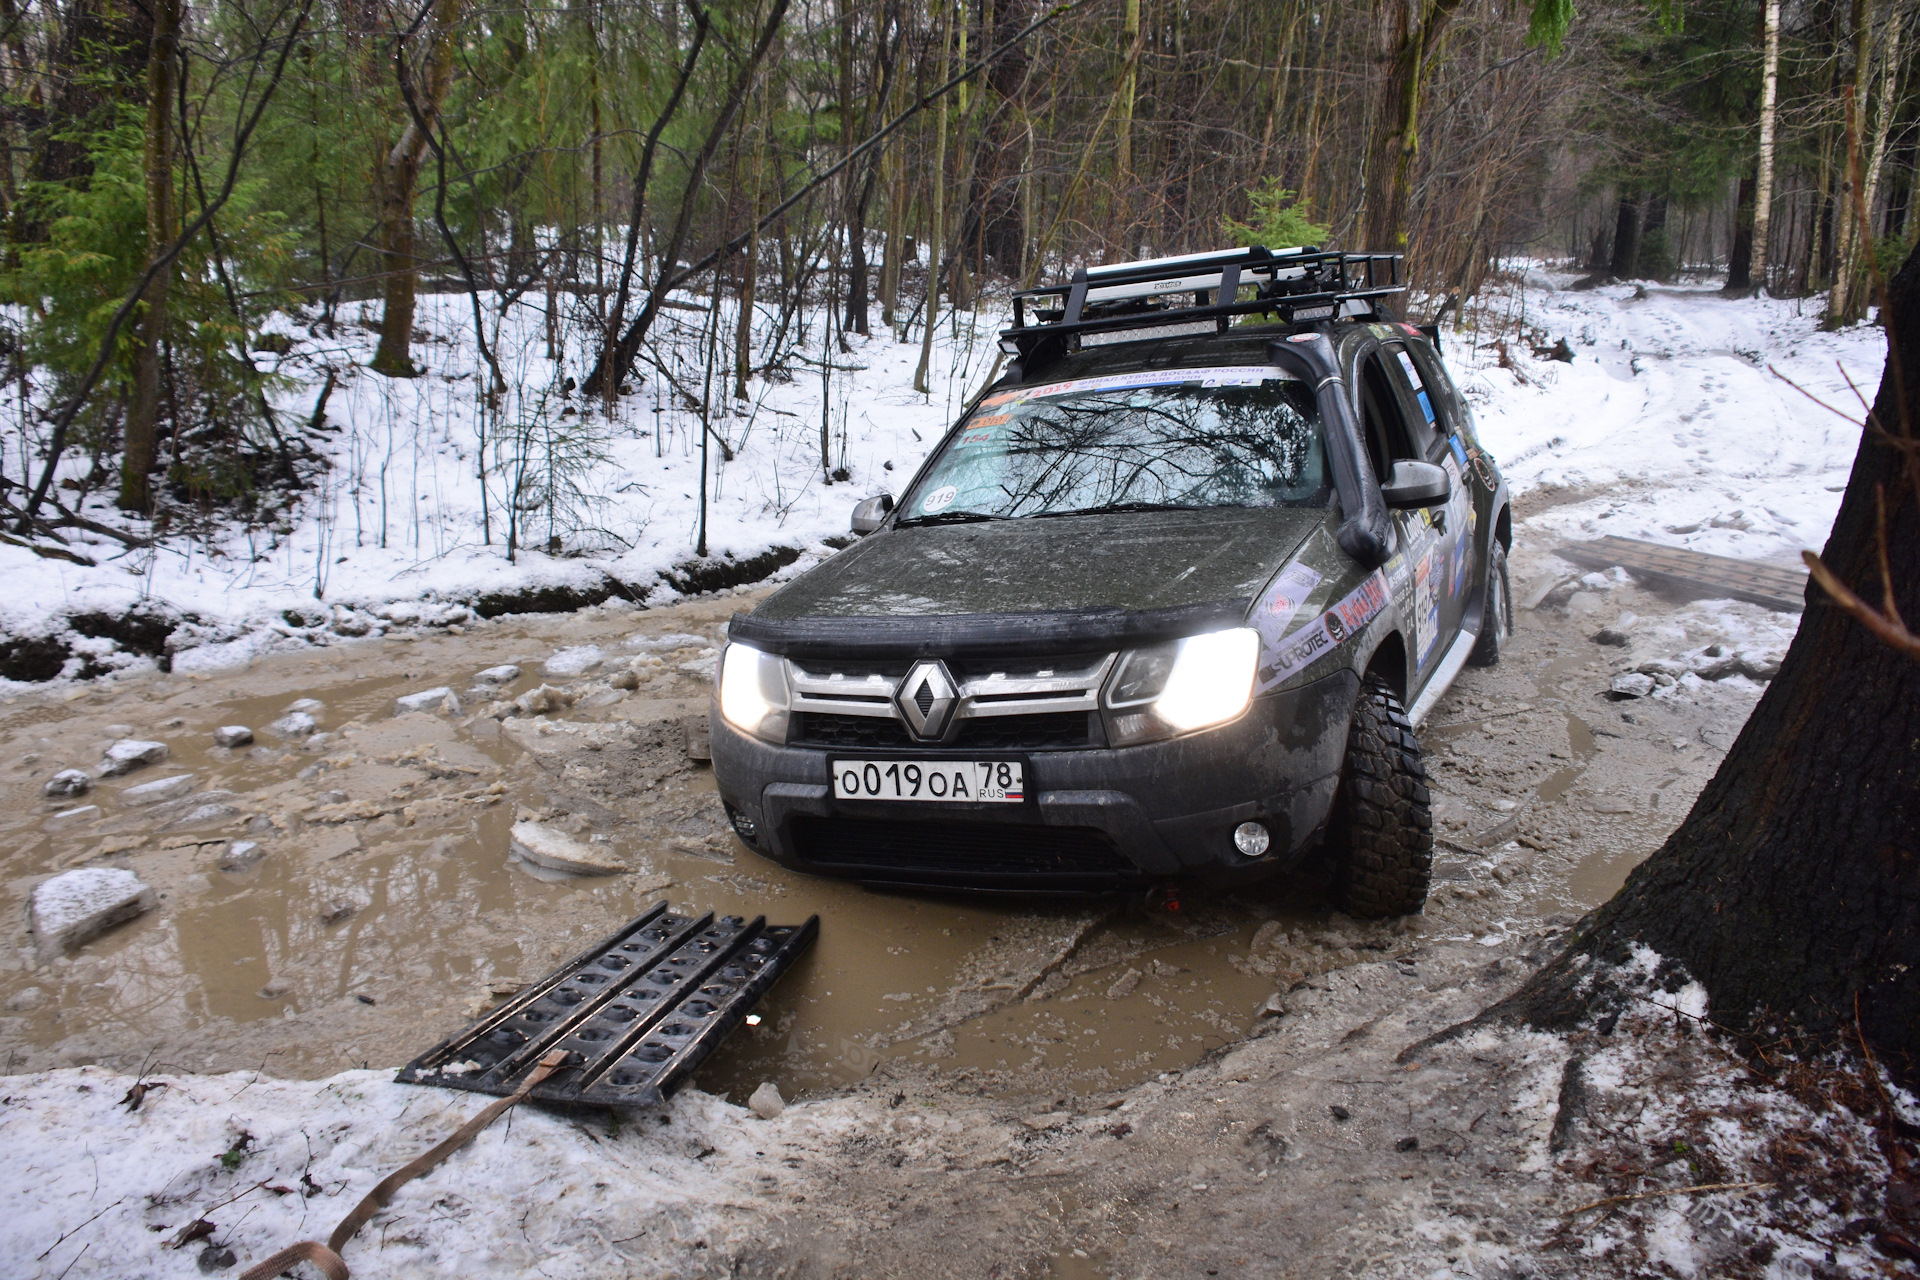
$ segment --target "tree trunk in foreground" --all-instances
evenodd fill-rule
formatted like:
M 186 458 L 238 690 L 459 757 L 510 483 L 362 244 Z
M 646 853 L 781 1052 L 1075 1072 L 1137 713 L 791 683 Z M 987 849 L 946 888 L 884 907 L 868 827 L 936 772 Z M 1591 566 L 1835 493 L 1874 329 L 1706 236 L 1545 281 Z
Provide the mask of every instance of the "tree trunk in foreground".
M 1708 990 L 1716 1023 L 1737 1029 L 1781 1028 L 1822 1038 L 1853 1035 L 1857 1006 L 1860 1031 L 1911 1082 L 1920 1066 L 1920 662 L 1883 643 L 1812 584 L 1805 614 L 1784 663 L 1717 772 L 1682 825 L 1611 900 L 1585 921 L 1570 949 L 1488 1016 L 1516 1016 L 1543 1028 L 1566 1028 L 1595 1008 L 1596 990 L 1583 987 L 1591 958 L 1617 962 L 1637 942 L 1680 964 Z M 1889 360 L 1838 516 L 1822 560 L 1843 582 L 1877 608 L 1882 602 L 1877 500 L 1884 493 L 1886 554 L 1894 601 L 1904 618 L 1920 622 L 1920 458 L 1905 459 L 1901 447 L 1914 439 L 1920 384 L 1920 252 L 1890 282 Z
M 174 270 L 171 266 L 156 272 L 143 293 L 144 308 L 135 333 L 132 386 L 125 423 L 123 459 L 118 505 L 126 511 L 149 512 L 153 505 L 149 476 L 158 458 L 158 424 L 161 390 L 161 341 L 167 326 L 169 292 Z M 153 27 L 148 66 L 144 166 L 148 259 L 150 263 L 169 250 L 173 234 L 173 110 L 182 0 L 159 0 L 152 5 Z
M 1368 148 L 1364 198 L 1365 214 L 1363 251 L 1405 253 L 1408 242 L 1409 206 L 1418 151 L 1419 113 L 1425 93 L 1423 74 L 1429 56 L 1462 0 L 1425 0 L 1415 8 L 1397 0 L 1381 0 L 1375 11 L 1376 60 L 1386 66 L 1377 91 L 1373 129 Z

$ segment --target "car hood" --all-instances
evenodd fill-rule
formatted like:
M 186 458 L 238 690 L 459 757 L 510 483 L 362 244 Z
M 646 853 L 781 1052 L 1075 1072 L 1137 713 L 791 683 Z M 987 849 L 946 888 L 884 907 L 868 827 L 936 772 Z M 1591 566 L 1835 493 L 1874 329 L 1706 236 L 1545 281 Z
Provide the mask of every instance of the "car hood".
M 887 530 L 845 550 L 763 601 L 751 616 L 756 623 L 838 618 L 910 618 L 961 615 L 1165 610 L 1250 599 L 1327 517 L 1325 510 L 1305 508 L 1218 508 L 1203 510 L 1024 519 Z

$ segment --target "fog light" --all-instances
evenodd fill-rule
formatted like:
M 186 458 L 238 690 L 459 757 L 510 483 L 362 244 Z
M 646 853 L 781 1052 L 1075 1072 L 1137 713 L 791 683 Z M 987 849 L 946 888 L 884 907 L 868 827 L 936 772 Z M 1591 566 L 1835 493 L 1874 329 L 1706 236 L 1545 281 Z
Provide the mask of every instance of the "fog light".
M 1270 848 L 1271 838 L 1267 828 L 1258 822 L 1247 822 L 1241 824 L 1234 830 L 1233 839 L 1236 848 L 1248 858 L 1258 858 Z

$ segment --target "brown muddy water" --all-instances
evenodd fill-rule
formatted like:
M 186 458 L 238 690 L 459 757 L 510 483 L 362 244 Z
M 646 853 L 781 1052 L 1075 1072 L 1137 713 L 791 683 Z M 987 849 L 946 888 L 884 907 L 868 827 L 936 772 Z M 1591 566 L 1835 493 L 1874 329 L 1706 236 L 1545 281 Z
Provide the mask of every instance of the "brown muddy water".
M 1500 667 L 1466 673 L 1424 732 L 1436 785 L 1438 846 L 1435 903 L 1416 922 L 1365 925 L 1333 914 L 1307 882 L 1184 901 L 1178 913 L 1114 898 L 1044 903 L 883 893 L 793 874 L 750 853 L 727 830 L 707 768 L 687 759 L 685 721 L 703 717 L 711 646 L 744 595 L 645 611 L 608 607 L 267 657 L 238 672 L 150 677 L 0 703 L 0 900 L 13 930 L 0 964 L 0 1044 L 10 1073 L 93 1061 L 128 1070 L 213 1071 L 262 1066 L 274 1075 L 316 1077 L 364 1064 L 397 1066 L 650 903 L 791 923 L 819 914 L 820 941 L 708 1064 L 697 1083 L 738 1099 L 769 1078 L 789 1097 L 849 1085 L 890 1057 L 934 1064 L 991 1092 L 1093 1093 L 1185 1067 L 1251 1030 L 1271 997 L 1383 951 L 1416 965 L 1422 932 L 1494 937 L 1519 920 L 1580 910 L 1606 897 L 1679 819 L 1718 758 L 1713 749 L 1676 750 L 1681 735 L 1729 742 L 1752 698 L 1724 697 L 1641 711 L 1630 723 L 1592 692 L 1606 683 L 1592 649 L 1555 619 L 1529 615 Z M 85 864 L 129 867 L 160 892 L 159 908 L 47 965 L 35 961 L 24 905 L 46 875 Z M 586 878 L 556 874 L 509 856 L 508 827 L 523 816 L 561 827 L 632 868 L 628 875 Z M 166 742 L 169 758 L 59 803 L 41 795 L 53 772 L 97 766 L 106 745 L 125 736 Z M 578 695 L 573 707 L 496 721 L 483 708 L 549 683 Z M 460 714 L 395 713 L 394 698 L 446 684 L 465 702 Z M 542 673 L 556 649 L 591 644 L 605 651 L 599 667 L 567 678 Z M 266 728 L 300 698 L 319 701 L 313 736 L 277 739 Z M 185 797 L 129 808 L 123 790 L 174 775 L 190 777 Z M 255 729 L 253 746 L 215 747 L 213 729 L 238 723 Z M 475 673 L 508 662 L 523 673 L 494 691 L 475 684 Z M 222 870 L 237 839 L 259 844 L 256 863 Z M 637 689 L 609 683 L 638 657 Z

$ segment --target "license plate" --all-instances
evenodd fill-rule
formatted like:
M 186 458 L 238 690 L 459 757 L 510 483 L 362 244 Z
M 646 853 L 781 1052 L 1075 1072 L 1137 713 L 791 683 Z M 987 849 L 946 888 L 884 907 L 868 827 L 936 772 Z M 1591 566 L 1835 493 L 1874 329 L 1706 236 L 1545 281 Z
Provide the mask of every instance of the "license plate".
M 832 763 L 834 796 L 839 799 L 977 803 L 1019 803 L 1025 799 L 1023 763 L 1019 761 L 915 760 L 840 760 Z

